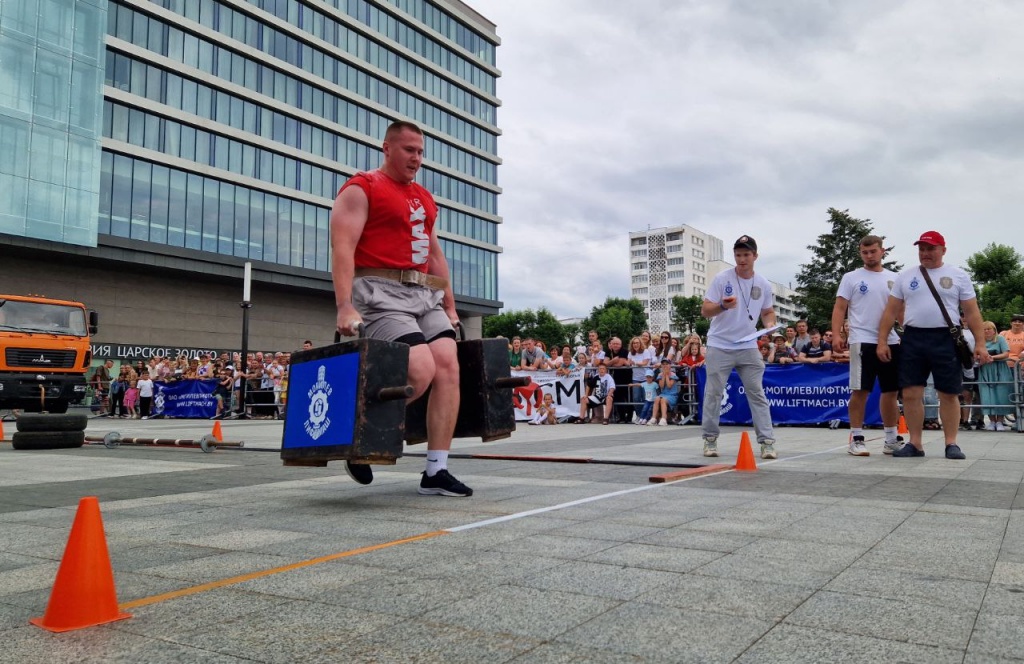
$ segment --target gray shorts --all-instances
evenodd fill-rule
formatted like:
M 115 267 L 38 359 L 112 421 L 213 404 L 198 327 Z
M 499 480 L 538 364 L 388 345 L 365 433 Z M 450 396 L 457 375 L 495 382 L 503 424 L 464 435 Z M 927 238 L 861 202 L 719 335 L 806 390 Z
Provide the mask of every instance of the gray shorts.
M 419 334 L 428 342 L 446 332 L 454 332 L 447 314 L 441 307 L 444 292 L 423 286 L 403 284 L 390 280 L 377 277 L 359 277 L 353 281 L 352 297 L 353 305 L 363 318 L 367 337 L 388 341 L 392 341 Z

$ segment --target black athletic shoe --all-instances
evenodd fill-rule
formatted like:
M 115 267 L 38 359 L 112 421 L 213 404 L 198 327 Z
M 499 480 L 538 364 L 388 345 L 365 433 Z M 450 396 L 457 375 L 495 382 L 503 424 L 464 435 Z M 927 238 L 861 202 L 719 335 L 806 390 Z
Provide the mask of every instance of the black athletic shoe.
M 473 490 L 460 482 L 445 469 L 441 469 L 434 476 L 428 477 L 424 471 L 422 474 L 421 483 L 418 492 L 421 495 L 439 495 L 455 497 L 467 497 L 473 495 Z
M 893 452 L 892 457 L 924 457 L 926 453 L 922 450 L 918 450 L 913 444 L 907 443 L 901 448 Z
M 356 483 L 363 485 L 369 485 L 373 480 L 373 473 L 369 464 L 354 464 L 346 459 L 345 468 L 347 473 Z
M 957 444 L 951 444 L 946 446 L 945 451 L 945 456 L 947 459 L 962 460 L 966 458 L 965 455 Z

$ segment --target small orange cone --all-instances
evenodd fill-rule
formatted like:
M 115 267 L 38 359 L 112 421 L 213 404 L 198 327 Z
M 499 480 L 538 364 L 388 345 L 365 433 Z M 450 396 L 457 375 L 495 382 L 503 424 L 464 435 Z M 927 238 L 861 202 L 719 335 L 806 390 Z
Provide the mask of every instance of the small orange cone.
M 3 428 L 3 422 L 1 418 L 0 420 L 0 441 L 1 441 L 5 440 L 5 436 Z
M 221 425 L 220 421 L 216 421 L 213 427 L 212 436 L 219 442 L 223 442 L 223 437 L 222 432 Z
M 898 423 L 898 434 L 907 434 L 909 433 L 904 416 L 900 415 Z
M 741 441 L 740 448 L 735 467 L 735 470 L 747 472 L 757 472 L 757 467 L 750 440 L 748 433 L 745 430 L 741 435 Z
M 83 497 L 80 502 L 44 617 L 31 619 L 30 623 L 52 632 L 64 632 L 98 625 L 132 617 L 119 611 L 112 569 L 109 556 L 97 497 Z

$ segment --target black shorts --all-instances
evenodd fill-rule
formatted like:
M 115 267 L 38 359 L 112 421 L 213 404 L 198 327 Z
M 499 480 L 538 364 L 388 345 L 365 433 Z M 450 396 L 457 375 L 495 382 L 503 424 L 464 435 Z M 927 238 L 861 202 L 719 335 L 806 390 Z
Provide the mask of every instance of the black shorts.
M 890 346 L 891 362 L 883 362 L 877 358 L 877 344 L 855 343 L 850 346 L 850 389 L 856 391 L 871 391 L 877 379 L 881 393 L 897 392 L 900 386 L 899 381 L 899 365 L 901 354 L 901 344 L 894 344 Z
M 952 337 L 948 328 L 924 328 L 906 327 L 902 339 L 902 351 L 899 367 L 899 387 L 918 386 L 925 386 L 930 373 L 933 377 L 935 389 L 939 392 L 958 395 L 962 392 L 963 370 L 957 355 Z

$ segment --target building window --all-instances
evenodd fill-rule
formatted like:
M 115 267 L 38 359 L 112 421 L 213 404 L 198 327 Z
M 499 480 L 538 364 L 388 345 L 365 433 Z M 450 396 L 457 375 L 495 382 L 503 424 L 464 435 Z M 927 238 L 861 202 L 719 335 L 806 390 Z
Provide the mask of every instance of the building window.
M 668 279 L 684 279 L 684 270 L 669 270 L 666 275 Z
M 678 253 L 682 250 L 680 245 L 666 245 L 666 254 L 674 253 Z
M 684 258 L 680 257 L 670 258 L 666 261 L 668 266 L 680 266 L 684 265 Z
M 647 249 L 636 249 L 631 251 L 631 256 L 634 258 L 647 258 Z
M 645 274 L 638 275 L 632 275 L 632 283 L 636 284 L 641 283 L 647 283 L 649 277 Z
M 631 238 L 630 246 L 647 246 L 647 237 L 637 237 L 635 238 Z
M 635 270 L 645 270 L 647 267 L 647 262 L 635 262 L 633 263 L 632 264 L 632 269 Z
M 677 241 L 682 239 L 682 232 L 674 232 L 666 234 L 666 241 Z

